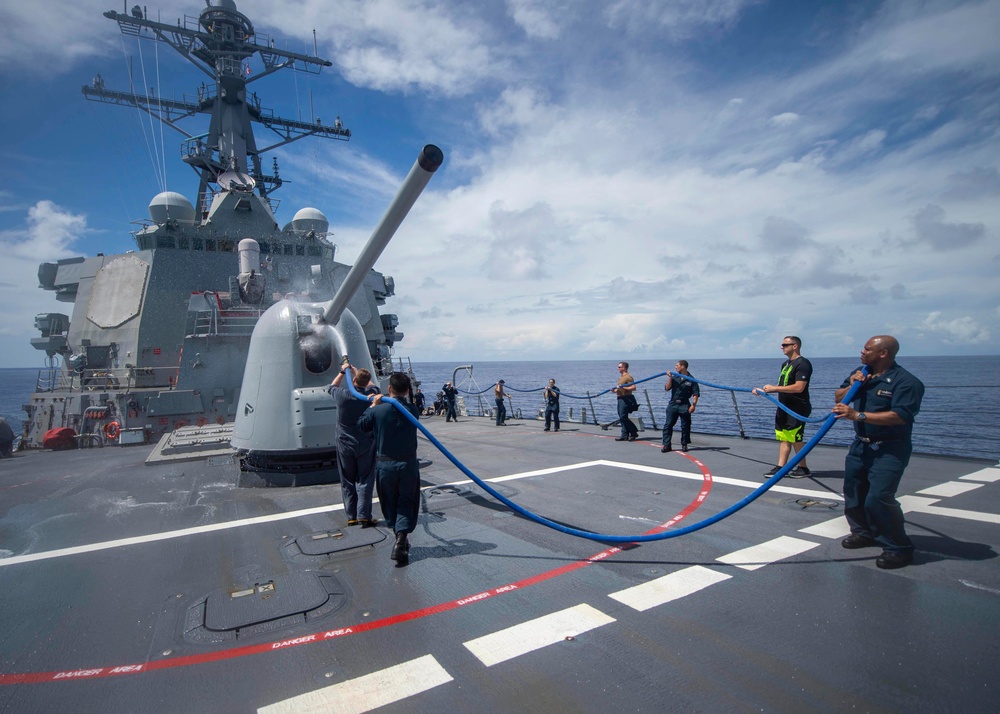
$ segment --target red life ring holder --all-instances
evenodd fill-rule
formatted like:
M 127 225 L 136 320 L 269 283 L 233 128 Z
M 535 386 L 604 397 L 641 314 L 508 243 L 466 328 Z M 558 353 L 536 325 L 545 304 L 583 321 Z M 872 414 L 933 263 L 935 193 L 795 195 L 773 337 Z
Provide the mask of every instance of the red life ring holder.
M 120 433 L 120 424 L 116 421 L 112 421 L 105 425 L 104 430 L 106 435 L 108 439 L 113 440 L 117 439 Z

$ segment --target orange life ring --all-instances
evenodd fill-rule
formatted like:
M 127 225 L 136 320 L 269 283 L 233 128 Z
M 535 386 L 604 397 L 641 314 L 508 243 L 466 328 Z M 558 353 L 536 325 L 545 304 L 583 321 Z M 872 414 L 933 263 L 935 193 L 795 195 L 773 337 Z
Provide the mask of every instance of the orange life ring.
M 204 427 L 207 423 L 207 419 L 203 416 L 199 416 L 196 421 L 196 425 L 199 427 Z
M 188 425 L 187 421 L 183 419 L 178 419 L 174 424 L 174 430 L 184 427 Z
M 120 431 L 120 424 L 116 421 L 111 421 L 104 426 L 104 431 L 108 439 L 114 440 L 118 438 Z

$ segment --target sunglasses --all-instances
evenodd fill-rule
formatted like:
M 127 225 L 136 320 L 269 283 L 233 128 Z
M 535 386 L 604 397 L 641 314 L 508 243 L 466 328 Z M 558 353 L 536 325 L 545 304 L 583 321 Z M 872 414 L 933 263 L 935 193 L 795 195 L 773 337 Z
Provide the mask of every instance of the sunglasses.
M 784 348 L 795 346 L 795 344 L 793 343 L 783 343 L 782 342 L 781 347 Z

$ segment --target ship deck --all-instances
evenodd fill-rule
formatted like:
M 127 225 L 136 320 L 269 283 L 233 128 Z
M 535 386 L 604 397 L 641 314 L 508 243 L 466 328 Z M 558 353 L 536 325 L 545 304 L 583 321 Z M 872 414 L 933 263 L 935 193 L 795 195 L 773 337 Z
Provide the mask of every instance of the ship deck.
M 844 448 L 819 446 L 807 457 L 813 476 L 780 483 L 739 512 L 707 528 L 675 538 L 623 547 L 567 535 L 512 512 L 469 481 L 426 440 L 421 440 L 422 513 L 405 568 L 388 559 L 392 538 L 382 529 L 346 528 L 338 485 L 277 489 L 237 488 L 238 468 L 229 457 L 144 465 L 150 446 L 20 453 L 0 464 L 0 587 L 5 594 L 0 672 L 0 711 L 288 712 L 539 711 L 990 711 L 1000 698 L 1000 606 L 1000 470 L 995 462 L 914 455 L 899 493 L 917 551 L 912 566 L 888 572 L 875 567 L 877 549 L 848 551 L 838 544 L 848 531 L 839 506 Z M 498 429 L 486 418 L 424 422 L 467 467 L 515 502 L 560 524 L 606 534 L 629 535 L 682 528 L 719 513 L 760 486 L 778 450 L 774 442 L 695 434 L 690 453 L 660 453 L 658 432 L 644 431 L 636 443 L 615 442 L 617 432 L 564 421 L 562 431 L 545 433 L 537 420 L 512 421 Z

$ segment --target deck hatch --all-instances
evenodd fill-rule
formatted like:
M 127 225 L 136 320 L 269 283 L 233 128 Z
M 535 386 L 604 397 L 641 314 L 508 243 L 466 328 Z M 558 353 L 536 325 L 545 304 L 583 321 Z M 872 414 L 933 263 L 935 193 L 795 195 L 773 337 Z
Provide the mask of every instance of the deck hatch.
M 299 537 L 295 539 L 293 549 L 297 548 L 302 555 L 313 556 L 328 555 L 361 547 L 374 545 L 384 540 L 387 536 L 380 528 L 370 528 L 352 527 L 341 530 L 333 530 L 310 533 Z
M 318 576 L 311 572 L 299 572 L 276 576 L 271 580 L 241 587 L 237 590 L 219 590 L 208 596 L 205 605 L 204 627 L 210 630 L 219 631 L 233 630 L 288 616 L 307 613 L 323 606 L 332 595 Z

